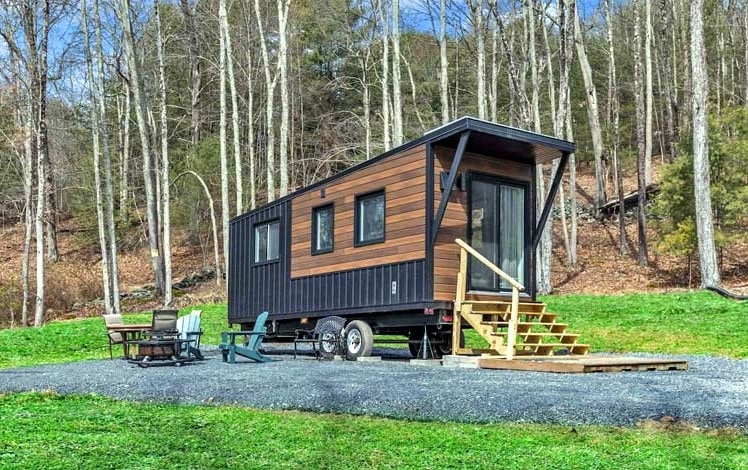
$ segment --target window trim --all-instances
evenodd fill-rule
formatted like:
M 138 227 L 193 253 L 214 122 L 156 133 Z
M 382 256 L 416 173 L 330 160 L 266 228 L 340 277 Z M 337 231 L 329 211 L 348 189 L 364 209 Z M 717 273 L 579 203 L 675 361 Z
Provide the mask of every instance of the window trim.
M 386 195 L 385 188 L 381 188 L 376 190 L 355 195 L 354 204 L 354 247 L 361 247 L 385 242 L 386 238 Z M 382 236 L 377 238 L 364 241 L 360 239 L 360 203 L 364 200 L 376 197 L 381 195 L 383 199 L 383 208 L 384 212 L 383 217 L 383 225 Z
M 251 254 L 252 266 L 257 266 L 275 263 L 280 263 L 282 256 L 282 235 L 281 218 L 275 218 L 252 224 L 251 241 Z M 267 225 L 268 227 L 274 223 L 278 224 L 278 258 L 256 261 L 257 228 L 261 226 Z
M 334 203 L 328 203 L 319 205 L 312 208 L 311 239 L 311 255 L 313 256 L 333 252 L 335 245 L 335 207 Z M 332 242 L 332 246 L 328 248 L 317 249 L 318 234 L 317 230 L 318 226 L 318 220 L 317 215 L 318 213 L 331 208 L 332 214 L 331 222 Z
M 466 232 L 468 243 L 472 241 L 473 230 L 472 217 L 472 184 L 474 180 L 490 181 L 499 185 L 503 185 L 523 188 L 525 192 L 524 204 L 525 204 L 524 212 L 525 222 L 524 230 L 525 244 L 525 263 L 523 276 L 527 281 L 526 283 L 521 279 L 517 280 L 527 286 L 529 283 L 531 272 L 531 265 L 534 261 L 534 256 L 532 256 L 531 225 L 532 216 L 531 211 L 531 186 L 530 182 L 506 177 L 502 175 L 498 175 L 474 171 L 468 171 L 468 181 L 467 192 L 468 212 Z M 468 293 L 481 293 L 497 295 L 504 295 L 511 292 L 511 288 L 502 290 L 500 281 L 498 289 L 488 289 L 484 287 L 474 287 L 472 284 L 471 267 L 474 263 L 473 257 L 469 257 L 466 284 Z M 522 295 L 527 295 L 527 289 L 519 294 Z

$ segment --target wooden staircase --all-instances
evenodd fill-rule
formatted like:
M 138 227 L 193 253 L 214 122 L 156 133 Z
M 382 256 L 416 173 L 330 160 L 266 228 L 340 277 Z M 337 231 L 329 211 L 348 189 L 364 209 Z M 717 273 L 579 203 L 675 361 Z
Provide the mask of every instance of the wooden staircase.
M 515 356 L 531 357 L 562 355 L 569 356 L 582 356 L 588 353 L 589 345 L 578 343 L 579 334 L 567 333 L 567 324 L 557 322 L 556 314 L 547 312 L 544 302 L 519 302 L 519 292 L 524 290 L 524 286 L 496 266 L 461 239 L 454 240 L 461 247 L 461 252 L 453 319 L 453 346 L 458 344 L 463 319 L 487 341 L 489 346 L 487 350 L 475 350 L 455 347 L 455 354 L 466 354 L 487 353 L 502 356 L 510 362 Z M 502 300 L 490 301 L 477 301 L 466 299 L 466 285 L 468 258 L 469 254 L 482 263 L 512 287 L 511 301 Z
M 513 356 L 552 356 L 561 354 L 569 356 L 580 356 L 588 354 L 589 346 L 578 342 L 579 334 L 569 333 L 567 324 L 558 322 L 556 313 L 547 312 L 545 303 L 533 302 L 518 302 L 517 322 Z M 512 303 L 507 301 L 477 301 L 463 300 L 460 307 L 460 316 L 488 342 L 489 348 L 485 351 L 478 351 L 462 349 L 455 352 L 459 353 L 468 353 L 485 352 L 502 356 L 508 356 L 507 352 L 510 332 Z

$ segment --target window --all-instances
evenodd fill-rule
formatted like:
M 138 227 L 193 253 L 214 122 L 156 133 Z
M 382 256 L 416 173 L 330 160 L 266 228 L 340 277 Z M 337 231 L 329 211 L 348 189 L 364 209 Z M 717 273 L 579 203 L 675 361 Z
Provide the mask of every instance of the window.
M 358 246 L 376 243 L 383 242 L 385 238 L 385 196 L 384 189 L 376 192 L 356 197 L 355 208 L 355 216 L 354 227 L 356 236 L 354 246 Z
M 501 180 L 493 177 L 478 175 L 471 175 L 469 200 L 471 216 L 469 222 L 470 243 L 472 247 L 505 272 L 527 286 L 527 234 L 525 224 L 527 201 L 527 193 L 525 185 Z M 504 291 L 511 290 L 510 285 L 498 277 L 486 266 L 471 259 L 469 269 L 469 289 L 484 291 Z
M 261 263 L 280 259 L 280 224 L 279 220 L 254 226 L 254 263 Z
M 334 206 L 331 204 L 320 207 L 314 208 L 312 212 L 312 255 L 332 252 L 334 248 Z

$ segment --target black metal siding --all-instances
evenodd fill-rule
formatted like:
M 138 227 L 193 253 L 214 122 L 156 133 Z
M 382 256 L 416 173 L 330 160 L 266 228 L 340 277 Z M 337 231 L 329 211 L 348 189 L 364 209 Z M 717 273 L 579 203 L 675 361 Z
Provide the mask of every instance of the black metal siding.
M 380 308 L 390 310 L 399 305 L 412 310 L 413 304 L 431 301 L 429 276 L 425 259 L 304 277 L 295 279 L 290 279 L 291 200 L 285 200 L 244 217 L 232 220 L 229 231 L 230 263 L 228 290 L 229 323 L 251 322 L 261 311 L 270 311 L 271 319 L 280 317 L 289 318 L 335 313 L 345 315 L 345 311 L 359 311 L 363 308 L 370 308 L 373 314 Z M 253 265 L 252 254 L 254 226 L 274 220 L 281 220 L 280 243 L 280 261 Z M 392 293 L 392 282 L 397 282 L 396 294 Z
M 231 222 L 229 230 L 229 251 L 230 255 L 228 289 L 229 322 L 234 323 L 241 319 L 253 319 L 263 311 L 275 312 L 284 310 L 289 303 L 290 253 L 290 214 L 291 200 L 286 200 L 280 203 L 267 206 L 261 210 L 253 212 L 250 216 L 235 219 Z M 257 264 L 253 263 L 252 253 L 254 230 L 256 225 L 279 219 L 281 225 L 279 245 L 280 257 L 278 261 Z

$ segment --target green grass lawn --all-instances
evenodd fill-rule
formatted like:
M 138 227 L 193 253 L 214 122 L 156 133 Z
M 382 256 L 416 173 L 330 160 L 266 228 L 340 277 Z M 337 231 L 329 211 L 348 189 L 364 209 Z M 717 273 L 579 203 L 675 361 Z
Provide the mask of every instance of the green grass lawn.
M 0 468 L 154 468 L 387 468 L 591 468 L 663 469 L 686 468 L 734 469 L 748 468 L 748 437 L 729 430 L 706 432 L 641 428 L 629 429 L 586 426 L 577 427 L 518 424 L 486 425 L 417 422 L 339 415 L 324 415 L 294 412 L 266 412 L 226 406 L 186 406 L 121 402 L 97 397 L 63 397 L 52 394 L 13 394 L 0 397 Z
M 546 296 L 541 298 L 548 306 L 548 311 L 558 313 L 558 321 L 569 324 L 569 331 L 581 335 L 580 342 L 590 344 L 592 352 L 644 352 L 670 354 L 700 354 L 742 358 L 748 357 L 748 302 L 738 302 L 726 299 L 710 292 L 695 292 L 672 294 L 631 294 L 616 296 L 567 295 L 561 296 Z M 468 347 L 485 347 L 485 343 L 474 331 L 466 331 L 466 343 Z
M 261 411 L 238 407 L 131 403 L 90 396 L 63 397 L 52 394 L 0 394 L 0 468 L 216 468 L 243 467 L 340 468 L 347 467 L 382 468 L 606 468 L 723 468 L 748 469 L 748 436 L 731 430 L 709 431 L 682 429 L 547 426 L 524 424 L 475 425 L 455 423 L 427 423 L 338 415 Z M 596 351 L 682 353 L 708 354 L 748 358 L 748 306 L 705 293 L 611 296 L 552 296 L 542 299 Z M 104 325 L 101 317 L 52 323 L 41 328 L 0 330 L 0 369 L 109 357 Z M 196 306 L 203 310 L 204 343 L 216 344 L 227 325 L 225 304 Z M 149 322 L 150 314 L 126 315 L 127 323 Z M 468 344 L 478 339 L 468 332 Z
M 581 341 L 590 344 L 593 352 L 645 352 L 675 354 L 703 354 L 742 358 L 748 357 L 748 302 L 735 302 L 707 292 L 674 294 L 637 294 L 617 296 L 548 296 L 541 299 L 548 303 L 548 310 L 559 314 L 559 321 L 569 323 L 570 331 L 582 334 Z M 103 320 L 98 317 L 76 320 L 54 322 L 37 329 L 32 328 L 0 330 L 0 369 L 27 365 L 64 362 L 108 357 L 108 349 Z M 203 344 L 217 344 L 220 340 L 220 332 L 227 329 L 226 304 L 211 304 L 183 309 L 180 314 L 188 313 L 192 308 L 202 309 Z M 482 347 L 482 340 L 473 331 L 466 331 L 466 342 L 469 347 Z M 150 322 L 150 313 L 126 315 L 126 322 L 133 323 Z
M 75 320 L 52 322 L 40 328 L 21 328 L 0 330 L 0 369 L 29 365 L 68 362 L 78 360 L 108 358 L 109 354 L 107 338 L 103 318 L 97 317 Z M 220 340 L 220 332 L 228 329 L 226 307 L 223 303 L 212 305 L 202 305 L 181 309 L 180 315 L 187 313 L 194 309 L 203 309 L 201 327 L 204 332 L 202 342 L 208 344 L 218 344 Z M 125 323 L 150 323 L 151 313 L 125 314 Z M 121 354 L 121 345 L 114 345 L 114 355 Z

